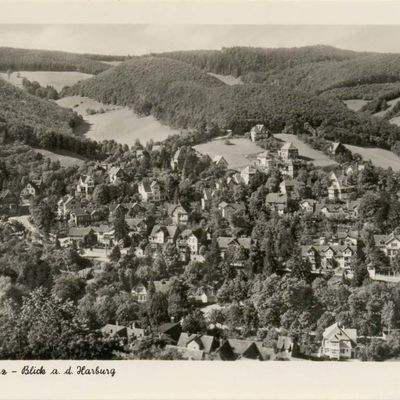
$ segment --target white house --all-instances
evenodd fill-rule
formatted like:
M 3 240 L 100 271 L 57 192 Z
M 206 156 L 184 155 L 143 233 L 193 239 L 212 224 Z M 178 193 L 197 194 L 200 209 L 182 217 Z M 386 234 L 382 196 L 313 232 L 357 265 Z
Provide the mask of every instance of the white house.
M 345 359 L 350 359 L 355 357 L 355 349 L 357 345 L 357 330 L 345 328 L 337 323 L 335 323 L 324 330 L 323 334 L 323 338 L 319 354 L 322 357 L 326 357 L 330 359 L 342 360 Z

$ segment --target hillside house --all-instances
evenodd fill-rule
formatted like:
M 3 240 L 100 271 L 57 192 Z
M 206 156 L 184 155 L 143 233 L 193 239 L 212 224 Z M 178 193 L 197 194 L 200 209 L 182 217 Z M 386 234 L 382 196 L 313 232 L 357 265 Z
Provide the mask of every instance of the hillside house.
M 306 186 L 303 182 L 292 179 L 284 179 L 280 184 L 280 193 L 281 193 L 290 197 L 294 199 L 299 199 L 304 191 L 306 187 Z
M 277 163 L 268 150 L 267 150 L 262 153 L 258 154 L 256 160 L 257 166 L 266 172 L 276 167 Z
M 189 334 L 185 332 L 182 332 L 179 337 L 178 341 L 177 346 L 197 351 L 202 351 L 206 354 L 210 354 L 218 347 L 218 343 L 217 339 L 213 336 L 206 335 L 200 334 Z
M 64 218 L 68 217 L 71 212 L 75 212 L 81 209 L 81 206 L 77 199 L 70 195 L 67 195 L 59 200 L 57 204 L 57 214 L 59 218 Z
M 351 194 L 354 190 L 354 186 L 347 184 L 345 177 L 342 176 L 338 177 L 333 171 L 330 176 L 330 185 L 328 188 L 328 198 L 331 200 L 339 200 L 344 201 L 348 200 Z
M 233 266 L 243 267 L 246 260 L 252 244 L 252 239 L 249 237 L 218 237 L 217 241 L 220 252 L 221 258 L 225 258 L 228 253 L 232 254 L 236 254 L 237 256 L 234 261 Z
M 208 210 L 210 209 L 212 204 L 212 200 L 215 194 L 215 191 L 210 189 L 204 189 L 202 194 L 201 201 L 201 209 L 204 210 Z
M 152 244 L 156 244 L 175 243 L 176 240 L 178 235 L 178 230 L 177 226 L 173 225 L 168 226 L 156 224 L 153 228 L 151 233 L 149 237 L 149 242 Z
M 242 179 L 244 184 L 247 185 L 251 182 L 252 177 L 256 174 L 256 170 L 255 168 L 251 166 L 248 166 L 241 170 L 240 175 Z
M 388 235 L 374 235 L 374 240 L 376 248 L 380 249 L 386 256 L 388 256 L 391 262 L 395 259 L 398 254 L 400 250 L 400 236 L 393 232 Z
M 132 288 L 131 293 L 134 299 L 139 303 L 143 303 L 147 302 L 148 298 L 148 292 L 146 288 L 143 284 L 138 284 Z
M 172 158 L 170 163 L 171 167 L 172 170 L 176 170 L 177 168 L 182 166 L 186 155 L 182 147 L 175 152 L 173 157 Z
M 121 182 L 126 179 L 127 176 L 123 169 L 119 167 L 113 166 L 113 168 L 112 166 L 108 172 L 109 183 L 110 182 L 112 184 L 116 184 Z
M 308 259 L 312 266 L 312 270 L 314 271 L 333 270 L 339 267 L 344 270 L 350 268 L 351 264 L 351 259 L 356 255 L 357 247 L 349 245 L 335 245 L 305 245 L 301 246 L 302 255 L 303 259 Z
M 43 187 L 43 184 L 41 180 L 30 180 L 25 186 L 22 190 L 21 192 L 21 196 L 24 197 L 35 197 L 39 195 L 40 194 Z
M 357 330 L 345 328 L 337 323 L 335 323 L 324 330 L 323 334 L 323 338 L 320 350 L 320 357 L 326 357 L 330 359 L 343 360 L 350 359 L 355 357 L 355 349 L 357 345 Z
M 9 211 L 15 211 L 18 209 L 19 201 L 16 195 L 13 194 L 9 189 L 5 189 L 5 190 L 0 191 L 0 209 L 5 209 Z
M 297 148 L 290 142 L 285 142 L 281 148 L 278 152 L 279 157 L 286 161 L 287 160 L 294 160 L 299 157 L 299 152 Z
M 242 206 L 238 204 L 234 203 L 227 203 L 224 201 L 218 204 L 218 209 L 220 212 L 222 217 L 228 220 L 232 217 L 233 214 L 243 208 L 242 207 Z
M 72 225 L 79 226 L 84 225 L 88 225 L 92 222 L 92 218 L 90 213 L 86 211 L 80 209 L 76 209 L 78 210 L 71 211 L 69 215 L 69 218 L 68 223 Z
M 228 168 L 228 164 L 229 165 L 225 158 L 222 155 L 218 155 L 213 158 L 213 162 L 215 165 L 225 169 Z
M 271 209 L 281 215 L 285 214 L 287 212 L 288 202 L 288 197 L 286 194 L 278 193 L 268 193 L 266 197 L 266 205 Z
M 187 225 L 189 221 L 189 212 L 180 204 L 176 204 L 174 205 L 170 205 L 168 208 L 168 214 L 171 219 L 172 219 L 172 223 L 176 225 Z
M 186 250 L 188 249 L 191 257 L 195 255 L 199 254 L 200 247 L 202 244 L 204 235 L 201 229 L 194 230 L 186 229 L 179 234 L 177 241 L 177 245 L 183 261 L 186 261 Z
M 138 191 L 140 195 L 143 202 L 145 203 L 149 202 L 156 203 L 162 201 L 161 187 L 157 181 L 152 181 L 150 184 L 150 182 L 146 180 L 141 182 L 138 187 Z
M 329 147 L 329 153 L 336 156 L 337 155 L 345 153 L 347 150 L 345 146 L 340 142 L 333 142 Z
M 154 330 L 159 336 L 160 337 L 166 336 L 173 340 L 176 344 L 179 339 L 180 335 L 182 332 L 182 328 L 179 322 L 167 322 L 169 323 L 164 323 L 156 327 Z
M 76 189 L 76 194 L 79 195 L 83 195 L 87 196 L 92 194 L 94 190 L 95 186 L 95 182 L 93 177 L 90 175 L 81 175 L 78 183 Z
M 358 218 L 359 202 L 357 201 L 348 201 L 345 203 L 336 203 L 332 204 L 318 203 L 316 205 L 316 212 L 325 215 L 325 217 L 335 219 L 339 219 L 354 220 Z
M 303 212 L 308 213 L 314 213 L 316 208 L 316 204 L 317 204 L 316 200 L 312 199 L 304 199 L 299 202 L 299 207 Z
M 292 356 L 296 356 L 298 351 L 296 343 L 291 337 L 287 336 L 283 336 L 279 335 L 276 347 L 276 359 L 281 360 L 290 360 Z
M 254 126 L 253 126 L 250 131 L 250 137 L 252 142 L 255 142 L 262 139 L 268 138 L 269 134 L 269 132 L 263 124 L 258 124 Z

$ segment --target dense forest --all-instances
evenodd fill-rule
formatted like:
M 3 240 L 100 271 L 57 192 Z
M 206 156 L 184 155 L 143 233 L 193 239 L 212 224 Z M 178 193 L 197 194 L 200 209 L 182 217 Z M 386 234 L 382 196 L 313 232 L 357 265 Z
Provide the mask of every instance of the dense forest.
M 110 65 L 103 63 L 92 57 L 77 54 L 58 51 L 20 49 L 5 47 L 0 47 L 0 71 L 18 71 L 23 70 L 34 71 L 38 70 L 53 71 L 74 71 L 91 74 L 97 74 L 110 68 Z
M 265 83 L 318 93 L 329 91 L 329 96 L 344 99 L 357 98 L 374 99 L 377 95 L 385 94 L 397 88 L 400 77 L 400 55 L 394 54 L 366 53 L 349 51 L 327 46 L 307 46 L 309 47 L 271 49 L 244 47 L 223 48 L 222 50 L 206 51 L 183 51 L 163 53 L 157 55 L 180 60 L 196 66 L 206 71 L 224 75 L 240 76 L 245 83 Z
M 93 78 L 83 81 L 64 91 L 64 95 L 70 94 L 86 96 L 105 103 L 117 104 L 131 107 L 140 114 L 145 115 L 151 114 L 166 124 L 179 128 L 191 128 L 200 129 L 214 127 L 222 129 L 231 129 L 236 133 L 243 133 L 256 123 L 263 123 L 273 131 L 279 131 L 288 126 L 296 133 L 302 132 L 306 122 L 315 127 L 319 127 L 320 135 L 326 139 L 342 141 L 349 144 L 372 145 L 387 148 L 393 147 L 400 138 L 400 130 L 386 121 L 349 111 L 338 99 L 324 99 L 311 94 L 273 85 L 251 84 L 228 86 L 197 68 L 183 62 L 159 57 L 139 57 L 128 61 Z

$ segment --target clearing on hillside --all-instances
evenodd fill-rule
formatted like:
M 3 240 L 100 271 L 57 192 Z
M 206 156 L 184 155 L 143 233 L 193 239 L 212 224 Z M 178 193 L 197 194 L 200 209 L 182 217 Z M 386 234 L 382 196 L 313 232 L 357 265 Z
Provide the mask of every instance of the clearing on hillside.
M 343 103 L 351 110 L 355 111 L 359 111 L 364 105 L 368 103 L 368 101 L 360 99 L 351 99 L 347 100 L 344 100 Z
M 68 167 L 76 165 L 83 165 L 86 159 L 83 157 L 70 152 L 65 151 L 61 151 L 56 153 L 51 151 L 42 149 L 34 148 L 35 151 L 41 154 L 46 158 L 48 158 L 52 160 L 53 161 L 59 161 L 61 166 L 64 167 Z
M 252 163 L 251 159 L 255 157 L 255 155 L 263 151 L 263 148 L 260 147 L 253 142 L 246 138 L 239 138 L 237 139 L 229 139 L 227 143 L 226 140 L 215 140 L 195 146 L 193 147 L 200 153 L 209 155 L 212 159 L 216 156 L 222 155 L 229 164 L 229 168 L 234 169 L 241 169 Z
M 87 97 L 75 96 L 70 96 L 58 100 L 56 103 L 62 107 L 70 108 L 83 116 L 85 121 L 83 127 L 78 127 L 77 132 L 84 133 L 87 138 L 99 141 L 112 139 L 119 143 L 126 144 L 130 146 L 134 145 L 136 140 L 139 139 L 144 144 L 151 140 L 156 142 L 165 140 L 169 135 L 179 134 L 179 131 L 173 129 L 167 126 L 163 125 L 152 116 L 141 117 L 136 114 L 130 109 L 125 107 L 103 104 Z
M 230 86 L 235 85 L 239 85 L 243 84 L 243 82 L 240 77 L 237 78 L 231 75 L 223 75 L 212 73 L 207 73 L 210 75 L 220 80 L 224 83 Z
M 362 158 L 366 161 L 370 160 L 376 167 L 387 168 L 391 167 L 395 171 L 400 171 L 400 157 L 399 157 L 391 151 L 379 148 L 367 148 L 351 145 L 345 144 L 345 147 L 351 151 L 352 153 L 356 153 L 360 154 Z
M 384 117 L 386 113 L 387 113 L 393 109 L 396 104 L 400 101 L 400 97 L 393 99 L 389 101 L 387 101 L 387 103 L 389 106 L 388 108 L 384 110 L 374 114 L 372 115 L 379 117 Z
M 79 72 L 69 71 L 21 71 L 17 72 L 13 72 L 8 80 L 8 73 L 0 73 L 0 77 L 1 77 L 8 82 L 22 89 L 22 80 L 24 77 L 31 81 L 37 81 L 41 86 L 45 86 L 49 85 L 54 87 L 57 91 L 61 91 L 63 87 L 67 86 L 71 86 L 78 82 L 78 81 L 87 79 L 93 76 L 89 74 Z
M 320 167 L 324 167 L 334 165 L 338 163 L 331 159 L 325 154 L 320 151 L 314 149 L 309 145 L 303 142 L 296 136 L 292 134 L 287 134 L 281 133 L 279 134 L 275 134 L 274 137 L 280 140 L 293 143 L 294 146 L 298 148 L 300 156 L 305 158 L 307 161 L 312 162 L 315 166 Z

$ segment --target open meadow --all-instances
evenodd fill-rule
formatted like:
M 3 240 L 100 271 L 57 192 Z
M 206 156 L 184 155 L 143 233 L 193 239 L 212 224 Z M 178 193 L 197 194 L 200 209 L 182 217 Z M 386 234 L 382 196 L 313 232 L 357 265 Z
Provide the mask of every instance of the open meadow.
M 226 140 L 215 140 L 193 147 L 202 154 L 206 154 L 213 158 L 220 155 L 224 157 L 228 163 L 230 169 L 240 169 L 245 167 L 250 163 L 251 163 L 257 154 L 263 151 L 263 149 L 246 138 L 239 138 L 235 139 L 229 139 L 229 144 L 226 144 Z
M 289 134 L 279 133 L 281 134 L 275 134 L 274 137 L 282 141 L 287 142 L 291 142 L 294 146 L 298 148 L 300 156 L 305 158 L 307 161 L 312 162 L 315 166 L 320 167 L 324 167 L 333 165 L 338 164 L 334 160 L 330 159 L 327 155 L 320 151 L 314 149 L 310 146 L 302 141 L 295 135 Z
M 234 85 L 239 85 L 243 84 L 243 82 L 240 77 L 237 78 L 231 75 L 223 75 L 212 73 L 207 73 L 210 75 L 220 80 L 226 84 L 231 86 Z
M 167 126 L 163 125 L 152 116 L 141 117 L 134 113 L 130 108 L 103 104 L 86 97 L 74 96 L 69 96 L 56 101 L 59 105 L 66 108 L 70 108 L 83 116 L 85 122 L 83 130 L 78 127 L 78 131 L 85 134 L 88 138 L 99 141 L 112 139 L 118 142 L 132 146 L 138 138 L 144 144 L 151 140 L 155 142 L 164 140 L 169 136 L 180 132 Z M 97 113 L 93 113 L 87 110 L 93 110 Z M 104 112 L 99 111 L 104 110 Z
M 364 105 L 368 103 L 368 101 L 360 99 L 351 99 L 347 100 L 344 100 L 343 103 L 351 110 L 355 111 L 359 111 Z
M 81 156 L 76 155 L 70 152 L 64 151 L 60 151 L 56 153 L 48 150 L 34 148 L 35 151 L 41 154 L 46 158 L 48 158 L 52 160 L 53 161 L 59 161 L 61 166 L 64 167 L 68 167 L 76 165 L 83 165 L 85 161 L 85 158 Z
M 351 151 L 352 153 L 356 153 L 360 154 L 362 158 L 366 161 L 370 160 L 375 167 L 387 168 L 391 167 L 395 171 L 400 171 L 400 159 L 397 155 L 390 151 L 379 148 L 367 148 L 351 145 L 345 144 L 345 147 Z
M 9 82 L 22 89 L 22 80 L 24 77 L 31 81 L 37 81 L 41 86 L 45 86 L 49 85 L 54 87 L 57 91 L 61 91 L 62 88 L 66 86 L 70 86 L 78 82 L 78 81 L 90 78 L 92 75 L 84 73 L 72 71 L 21 71 L 17 72 L 13 72 L 9 78 L 7 73 L 0 73 L 0 77 Z

